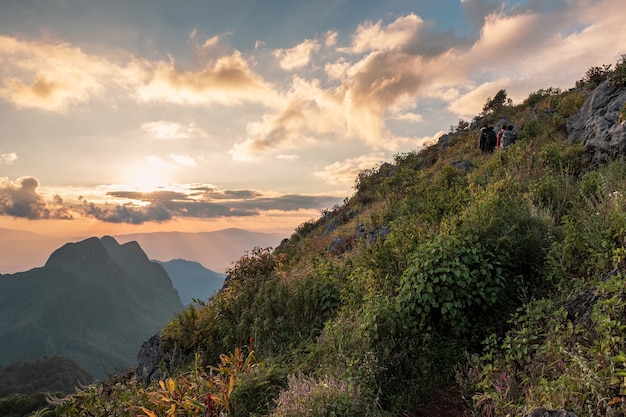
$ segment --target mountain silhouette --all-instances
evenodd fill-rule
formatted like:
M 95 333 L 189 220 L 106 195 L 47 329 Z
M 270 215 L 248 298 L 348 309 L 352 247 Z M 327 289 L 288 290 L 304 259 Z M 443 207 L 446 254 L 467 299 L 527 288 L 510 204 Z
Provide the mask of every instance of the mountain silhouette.
M 165 270 L 158 264 L 151 262 L 135 241 L 120 246 L 114 238 L 106 236 L 99 239 L 94 237 L 75 243 L 68 243 L 53 252 L 44 266 L 24 272 L 0 276 L 0 363 L 33 360 L 49 355 L 62 355 L 68 357 L 96 377 L 100 378 L 113 371 L 128 368 L 135 360 L 138 347 L 172 318 L 173 314 L 184 307 Z

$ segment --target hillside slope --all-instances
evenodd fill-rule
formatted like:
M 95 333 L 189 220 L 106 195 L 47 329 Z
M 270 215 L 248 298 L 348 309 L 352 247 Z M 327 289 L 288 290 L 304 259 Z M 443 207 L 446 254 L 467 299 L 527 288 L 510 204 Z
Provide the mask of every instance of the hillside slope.
M 508 104 L 505 91 L 487 100 L 483 112 L 470 122 L 462 121 L 432 147 L 397 155 L 394 161 L 359 174 L 354 195 L 316 220 L 304 224 L 275 250 L 258 248 L 238 259 L 218 296 L 206 303 L 185 309 L 144 348 L 146 361 L 160 365 L 154 381 L 146 386 L 123 377 L 106 385 L 109 394 L 101 395 L 97 386 L 57 402 L 57 411 L 71 413 L 76 407 L 95 412 L 91 403 L 98 401 L 120 411 L 118 385 L 134 395 L 133 408 L 151 417 L 182 409 L 186 415 L 357 416 L 524 415 L 537 407 L 564 408 L 581 415 L 623 416 L 626 411 L 626 356 L 626 303 L 623 292 L 626 263 L 626 165 L 620 140 L 626 131 L 626 60 L 624 56 L 612 71 L 594 68 L 570 92 L 550 88 L 533 93 L 521 105 Z M 478 149 L 479 128 L 514 124 L 518 140 L 508 148 L 485 154 Z M 568 137 L 568 120 L 582 109 L 597 110 L 590 100 L 605 110 L 599 118 L 590 114 L 582 129 L 598 130 L 587 138 L 610 134 L 610 148 L 588 138 L 582 141 Z M 457 407 L 447 411 L 441 405 L 449 398 Z M 597 91 L 608 91 L 610 100 L 600 100 Z

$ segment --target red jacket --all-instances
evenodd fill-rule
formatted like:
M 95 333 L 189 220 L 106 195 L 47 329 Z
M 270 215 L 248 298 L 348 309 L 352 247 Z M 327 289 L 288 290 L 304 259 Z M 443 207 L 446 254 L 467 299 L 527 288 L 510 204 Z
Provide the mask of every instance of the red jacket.
M 504 131 L 505 130 L 500 130 L 497 134 L 497 138 L 496 147 L 501 147 L 501 138 Z

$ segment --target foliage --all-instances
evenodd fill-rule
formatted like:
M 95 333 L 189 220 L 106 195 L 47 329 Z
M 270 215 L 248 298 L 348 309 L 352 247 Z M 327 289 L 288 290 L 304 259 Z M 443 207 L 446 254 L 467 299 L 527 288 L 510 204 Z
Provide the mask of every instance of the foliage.
M 485 115 L 497 113 L 502 110 L 505 105 L 511 105 L 512 103 L 511 99 L 507 98 L 507 93 L 505 89 L 500 89 L 493 98 L 491 97 L 488 98 L 482 109 L 482 113 Z
M 417 335 L 429 326 L 445 324 L 453 332 L 466 333 L 473 329 L 470 320 L 494 305 L 505 287 L 502 262 L 508 255 L 502 250 L 491 251 L 478 242 L 471 244 L 453 236 L 438 236 L 433 240 L 425 243 L 419 247 L 413 256 L 413 261 L 403 274 L 399 293 L 396 302 L 396 309 L 400 315 L 400 321 L 403 325 L 403 331 Z
M 626 54 L 623 54 L 618 62 L 617 62 L 609 80 L 609 85 L 614 89 L 622 88 L 626 86 Z
M 549 408 L 567 408 L 581 415 L 624 416 L 626 399 L 626 299 L 624 292 L 626 245 L 626 161 L 619 158 L 591 169 L 581 144 L 568 142 L 565 121 L 579 110 L 590 92 L 585 88 L 566 91 L 550 88 L 533 93 L 521 104 L 513 106 L 503 89 L 486 102 L 480 122 L 503 116 L 520 126 L 518 141 L 510 147 L 485 156 L 475 146 L 480 123 L 470 125 L 460 120 L 457 129 L 432 146 L 396 155 L 393 161 L 359 173 L 352 196 L 317 219 L 304 223 L 276 250 L 256 248 L 233 265 L 222 290 L 207 302 L 196 304 L 178 314 L 162 331 L 164 379 L 143 387 L 130 376 L 87 387 L 72 395 L 53 401 L 59 414 L 128 416 L 201 415 L 257 416 L 420 415 L 418 409 L 441 390 L 455 384 L 468 402 L 466 415 L 523 415 L 541 404 Z M 605 76 L 618 79 L 625 58 L 609 73 L 609 66 L 594 68 L 585 75 L 585 87 Z M 335 238 L 342 242 L 341 250 L 329 250 Z
M 68 358 L 60 356 L 49 356 L 33 361 L 25 362 L 17 361 L 5 366 L 0 365 L 0 397 L 18 393 L 25 394 L 35 394 L 43 392 L 53 392 L 68 393 L 73 391 L 75 386 L 80 383 L 89 383 L 93 381 L 93 377 L 79 367 L 75 362 Z
M 271 416 L 276 417 L 296 417 L 357 416 L 373 416 L 378 414 L 374 405 L 368 404 L 362 400 L 358 387 L 353 384 L 327 376 L 319 380 L 299 374 L 290 376 L 288 389 L 281 392 L 278 398 L 276 407 Z
M 29 415 L 35 415 L 43 417 L 51 417 L 55 415 L 54 411 L 53 411 L 47 407 L 46 396 L 45 394 L 40 393 L 31 395 L 19 394 L 13 394 L 6 397 L 0 398 L 0 414 L 4 417 L 21 417 Z
M 610 69 L 611 65 L 595 66 L 588 69 L 582 79 L 576 83 L 578 87 L 583 87 L 594 88 L 602 82 L 607 79 L 611 73 Z

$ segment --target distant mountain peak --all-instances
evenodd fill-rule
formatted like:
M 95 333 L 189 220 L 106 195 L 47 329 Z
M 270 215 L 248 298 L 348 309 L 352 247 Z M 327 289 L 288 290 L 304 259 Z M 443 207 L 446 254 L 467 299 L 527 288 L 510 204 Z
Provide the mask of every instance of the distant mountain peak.
M 100 238 L 92 237 L 73 243 L 68 243 L 53 252 L 44 267 L 0 278 L 0 302 L 4 314 L 17 319 L 0 321 L 0 338 L 3 342 L 0 351 L 0 363 L 9 363 L 14 360 L 28 360 L 51 354 L 62 354 L 71 358 L 96 377 L 118 368 L 131 365 L 142 341 L 156 332 L 177 312 L 184 307 L 168 275 L 162 266 L 151 262 L 136 241 L 120 245 L 111 235 Z
M 109 254 L 101 240 L 96 237 L 92 237 L 78 242 L 72 243 L 68 243 L 53 252 L 44 266 L 49 267 L 65 267 L 71 265 L 76 265 L 84 263 L 90 263 L 100 265 L 111 261 Z

